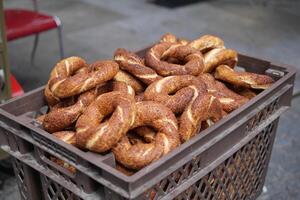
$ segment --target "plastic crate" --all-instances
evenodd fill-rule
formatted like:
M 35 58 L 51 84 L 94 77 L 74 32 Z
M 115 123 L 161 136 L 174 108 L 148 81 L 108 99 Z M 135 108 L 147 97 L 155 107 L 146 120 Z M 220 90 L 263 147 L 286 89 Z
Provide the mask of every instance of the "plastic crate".
M 22 199 L 53 199 L 57 200 L 74 199 L 248 199 L 255 199 L 261 193 L 267 171 L 278 122 L 280 115 L 290 106 L 292 95 L 295 70 L 287 66 L 239 54 L 239 61 L 238 66 L 243 68 L 247 71 L 271 75 L 276 81 L 270 88 L 262 92 L 240 108 L 234 111 L 213 126 L 205 130 L 167 155 L 131 176 L 127 176 L 116 170 L 114 155 L 110 153 L 104 155 L 86 152 L 60 141 L 37 125 L 34 119 L 38 112 L 42 112 L 45 105 L 43 94 L 43 87 L 30 92 L 21 97 L 13 99 L 2 105 L 0 111 L 0 146 L 15 158 L 14 166 Z M 48 156 L 55 156 L 76 167 L 77 171 L 73 174 L 51 161 Z M 145 50 L 137 52 L 142 55 Z

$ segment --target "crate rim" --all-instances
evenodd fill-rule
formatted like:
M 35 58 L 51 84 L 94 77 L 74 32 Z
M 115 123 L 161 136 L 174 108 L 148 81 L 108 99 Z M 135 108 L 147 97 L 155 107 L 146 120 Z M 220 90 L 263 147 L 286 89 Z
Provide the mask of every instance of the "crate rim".
M 200 134 L 196 135 L 188 141 L 178 147 L 168 154 L 159 159 L 162 163 L 172 158 L 176 154 L 185 149 L 199 140 L 200 140 L 216 129 L 229 121 L 244 111 L 249 107 L 255 103 L 260 99 L 267 94 L 272 92 L 288 79 L 296 73 L 295 67 L 277 62 L 269 61 L 255 57 L 250 56 L 242 54 L 239 54 L 239 57 L 242 57 L 254 59 L 269 63 L 269 65 L 280 66 L 283 70 L 281 71 L 288 72 L 284 76 L 279 79 L 266 90 L 263 91 L 259 94 L 250 100 L 239 108 L 235 110 L 226 117 L 222 119 L 217 123 L 213 126 L 205 130 Z M 148 173 L 160 165 L 159 162 L 154 162 L 140 170 L 136 173 L 131 176 L 127 176 L 121 173 L 115 169 L 105 164 L 103 164 L 104 169 L 111 170 L 115 171 L 122 180 L 129 183 L 134 182 L 141 178 L 143 178 L 142 174 L 145 175 L 145 170 L 147 174 Z M 59 140 L 44 130 L 27 123 L 23 121 L 22 125 L 37 132 L 42 130 L 43 135 L 50 139 L 54 142 L 56 142 L 63 147 L 67 145 L 71 150 L 75 152 L 77 156 L 84 158 L 81 150 L 71 145 L 69 145 Z M 41 90 L 44 90 L 45 85 L 28 92 L 21 96 L 16 97 L 9 100 L 4 103 L 0 104 L 0 112 L 10 116 L 12 119 L 16 120 L 17 117 L 4 110 L 2 107 L 16 100 L 21 99 L 24 97 Z
M 253 57 L 247 55 L 239 54 L 239 58 L 240 57 L 248 58 L 258 60 L 261 62 L 266 62 L 270 68 L 271 66 L 278 67 L 286 74 L 279 79 L 269 88 L 261 93 L 239 108 L 231 113 L 225 118 L 221 120 L 212 127 L 208 128 L 200 134 L 197 135 L 187 142 L 181 145 L 173 151 L 167 155 L 158 160 L 160 162 L 155 162 L 146 167 L 142 169 L 138 172 L 131 176 L 127 176 L 121 173 L 115 169 L 103 163 L 97 163 L 102 169 L 111 175 L 129 184 L 142 179 L 146 175 L 159 167 L 162 163 L 167 161 L 171 159 L 179 153 L 186 149 L 193 144 L 194 144 L 204 138 L 212 132 L 225 124 L 229 121 L 236 117 L 240 114 L 249 112 L 249 107 L 256 103 L 264 97 L 276 90 L 281 86 L 290 78 L 295 75 L 296 71 L 295 67 L 294 67 L 276 62 L 276 63 Z M 43 86 L 26 93 L 19 97 L 14 98 L 0 105 L 0 113 L 5 115 L 11 119 L 15 121 L 18 117 L 11 114 L 3 109 L 2 107 L 14 101 L 22 98 L 38 91 L 43 90 L 45 86 Z M 53 136 L 47 132 L 26 122 L 20 121 L 22 125 L 36 132 L 43 132 L 42 136 L 46 137 L 56 143 L 65 148 L 66 144 Z M 70 150 L 75 153 L 78 157 L 84 158 L 83 152 L 79 149 L 70 145 L 67 145 Z M 133 190 L 133 192 L 130 187 L 129 191 L 125 190 L 126 194 L 130 196 L 136 194 L 137 191 Z M 172 173 L 172 169 L 175 170 L 179 167 L 170 169 L 164 169 L 164 171 L 168 171 L 167 175 L 168 174 Z M 218 134 L 222 136 L 222 133 Z

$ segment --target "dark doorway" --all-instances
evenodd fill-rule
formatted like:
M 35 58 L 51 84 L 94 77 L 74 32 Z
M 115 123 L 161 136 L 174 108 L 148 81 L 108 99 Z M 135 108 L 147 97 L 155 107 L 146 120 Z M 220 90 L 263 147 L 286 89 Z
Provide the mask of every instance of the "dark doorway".
M 154 4 L 164 7 L 169 8 L 176 8 L 188 5 L 199 2 L 204 1 L 208 1 L 206 0 L 152 0 L 151 2 Z

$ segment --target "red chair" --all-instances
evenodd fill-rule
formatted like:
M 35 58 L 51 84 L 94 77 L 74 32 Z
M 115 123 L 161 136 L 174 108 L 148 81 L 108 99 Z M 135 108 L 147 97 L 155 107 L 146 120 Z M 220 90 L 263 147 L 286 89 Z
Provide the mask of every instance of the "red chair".
M 7 40 L 9 41 L 33 35 L 35 35 L 34 44 L 31 55 L 31 63 L 33 63 L 38 43 L 40 33 L 54 29 L 58 29 L 59 46 L 61 59 L 64 57 L 62 36 L 61 23 L 60 19 L 56 16 L 47 15 L 38 11 L 37 6 L 37 0 L 33 0 L 34 10 L 16 9 L 4 9 L 5 17 L 6 30 Z

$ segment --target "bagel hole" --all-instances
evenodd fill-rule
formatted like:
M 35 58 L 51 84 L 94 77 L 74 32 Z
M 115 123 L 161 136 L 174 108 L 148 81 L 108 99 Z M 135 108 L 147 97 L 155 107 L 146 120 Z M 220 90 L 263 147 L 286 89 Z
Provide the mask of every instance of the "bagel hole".
M 175 95 L 177 91 L 175 90 L 168 93 L 168 95 L 171 95 L 169 96 Z
M 180 116 L 181 118 L 182 113 L 176 113 L 175 116 L 178 122 L 180 121 Z
M 76 128 L 75 127 L 77 119 L 75 122 L 70 125 L 71 126 L 64 129 L 67 131 L 72 131 L 76 132 Z
M 77 96 L 74 96 L 62 99 L 56 104 L 51 107 L 48 107 L 47 112 L 44 114 L 48 113 L 53 110 L 56 109 L 64 108 L 69 107 L 75 105 L 78 101 L 79 95 L 75 95 Z
M 184 65 L 185 63 L 185 61 L 183 60 L 178 59 L 178 58 L 171 57 L 167 57 L 163 59 L 163 61 L 173 64 Z
M 134 145 L 140 142 L 145 142 L 142 137 L 135 133 L 136 132 L 131 131 L 127 134 L 130 144 L 133 145 Z
M 102 123 L 108 121 L 111 117 L 113 113 L 114 112 L 112 112 L 108 114 L 103 118 Z
M 156 129 L 155 131 L 152 127 L 148 126 L 141 126 L 143 127 L 138 127 L 132 130 L 131 129 L 131 134 L 138 140 L 136 141 L 140 140 L 145 143 L 150 143 L 154 141 L 156 133 Z
M 218 80 L 221 82 L 229 89 L 234 92 L 235 92 L 234 89 L 235 85 L 232 84 L 224 81 L 222 81 Z
M 243 91 L 247 92 L 245 91 L 249 90 L 247 91 L 254 93 L 256 95 L 260 93 L 262 91 L 250 89 L 249 88 L 245 88 L 241 86 L 231 85 L 227 84 L 229 85 L 227 85 L 229 89 L 238 94 L 247 98 L 249 97 L 242 95 Z M 253 98 L 252 96 L 251 98 Z
M 61 103 L 61 107 L 68 107 L 73 105 L 77 103 L 79 95 L 77 95 L 75 96 L 70 97 L 63 99 L 62 99 L 60 103 Z
M 201 53 L 204 55 L 210 51 L 214 49 L 215 48 L 205 48 L 207 49 L 203 49 L 202 48 Z
M 204 120 L 201 124 L 201 127 L 199 132 L 203 131 L 208 128 L 210 127 L 206 119 L 205 122 Z M 210 120 L 212 119 L 207 119 Z

